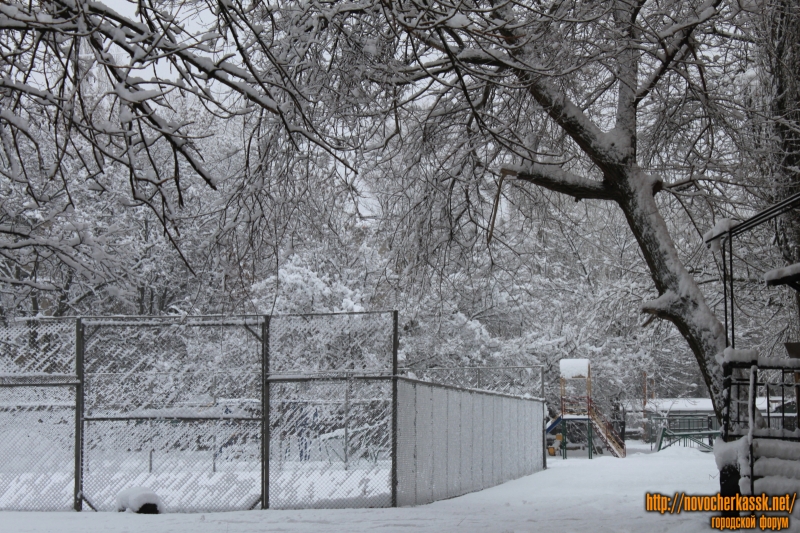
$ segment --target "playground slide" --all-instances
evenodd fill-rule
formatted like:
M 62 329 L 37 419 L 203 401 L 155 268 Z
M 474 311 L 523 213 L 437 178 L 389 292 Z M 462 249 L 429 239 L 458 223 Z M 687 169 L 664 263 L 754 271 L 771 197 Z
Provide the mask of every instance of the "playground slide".
M 594 427 L 601 439 L 615 457 L 624 458 L 626 455 L 626 449 L 624 439 L 615 431 L 613 427 L 596 408 L 590 407 L 589 413 Z

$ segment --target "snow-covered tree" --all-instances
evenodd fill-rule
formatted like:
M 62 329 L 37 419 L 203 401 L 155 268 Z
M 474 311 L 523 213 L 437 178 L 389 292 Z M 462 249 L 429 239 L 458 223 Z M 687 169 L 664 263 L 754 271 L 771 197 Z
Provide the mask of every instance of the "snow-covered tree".
M 127 191 L 130 210 L 146 210 L 162 229 L 160 238 L 182 252 L 185 267 L 213 278 L 236 310 L 283 297 L 259 282 L 302 279 L 337 300 L 348 289 L 371 301 L 435 309 L 428 298 L 436 296 L 452 327 L 472 333 L 457 341 L 459 351 L 493 338 L 516 337 L 511 312 L 489 313 L 500 296 L 523 308 L 532 302 L 514 292 L 535 286 L 539 269 L 553 275 L 534 243 L 558 242 L 542 252 L 565 246 L 573 265 L 566 269 L 561 290 L 582 281 L 581 293 L 612 294 L 627 281 L 589 264 L 610 254 L 582 252 L 591 226 L 608 219 L 630 231 L 598 242 L 622 251 L 618 265 L 644 265 L 649 281 L 624 301 L 674 325 L 690 347 L 718 411 L 723 377 L 717 356 L 726 344 L 724 331 L 699 286 L 715 276 L 698 238 L 716 213 L 707 213 L 715 195 L 741 203 L 737 127 L 746 124 L 740 98 L 748 84 L 748 47 L 740 48 L 739 25 L 749 16 L 735 1 L 516 2 L 474 1 L 246 2 L 240 0 L 108 3 L 80 0 L 38 0 L 0 7 L 2 187 L 17 187 L 19 207 L 4 203 L 1 247 L 13 265 L 22 250 L 50 250 L 46 236 L 18 230 L 40 215 L 25 214 L 25 204 L 52 206 L 53 216 L 75 210 L 74 196 Z M 369 291 L 327 271 L 341 269 L 302 256 L 305 242 L 323 244 L 333 257 L 366 247 L 376 256 Z M 109 280 L 134 260 L 101 269 L 105 246 L 71 231 L 48 256 Z M 183 290 L 155 307 L 191 310 L 200 300 Z M 583 226 L 565 223 L 576 211 L 557 195 L 587 201 Z M 148 281 L 129 282 L 142 310 L 149 310 Z M 602 319 L 623 337 L 632 330 Z M 582 308 L 576 296 L 569 312 Z M 166 277 L 188 275 L 173 269 Z

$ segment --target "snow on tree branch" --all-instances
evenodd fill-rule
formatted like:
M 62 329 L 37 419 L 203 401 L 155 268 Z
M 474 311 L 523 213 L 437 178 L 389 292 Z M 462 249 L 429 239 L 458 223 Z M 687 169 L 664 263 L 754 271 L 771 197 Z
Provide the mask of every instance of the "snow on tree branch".
M 506 168 L 502 170 L 502 174 L 514 176 L 521 180 L 530 182 L 554 191 L 571 196 L 577 200 L 586 199 L 597 199 L 610 200 L 615 199 L 616 195 L 606 182 L 587 179 L 561 169 L 558 165 L 535 163 L 529 166 L 518 169 Z

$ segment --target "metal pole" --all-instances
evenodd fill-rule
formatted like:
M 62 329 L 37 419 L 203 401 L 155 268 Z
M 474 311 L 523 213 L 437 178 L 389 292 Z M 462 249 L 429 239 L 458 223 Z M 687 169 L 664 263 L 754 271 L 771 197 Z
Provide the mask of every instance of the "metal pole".
M 345 400 L 344 407 L 345 411 L 344 416 L 344 450 L 343 448 L 344 466 L 346 472 L 348 469 L 348 458 L 349 436 L 348 430 L 349 426 L 350 411 L 349 406 L 350 384 L 350 374 L 346 373 L 345 390 Z
M 735 329 L 734 308 L 735 304 L 734 295 L 734 283 L 733 260 L 733 248 L 732 235 L 729 238 L 729 262 L 730 266 L 729 270 L 730 288 L 731 303 L 730 310 L 730 317 L 731 325 L 730 329 L 731 335 L 731 347 L 735 349 Z
M 749 423 L 751 435 L 755 425 L 756 401 L 758 377 L 758 367 L 754 365 L 750 367 L 749 407 Z M 755 482 L 754 470 L 753 439 L 749 439 L 749 455 L 750 477 L 750 495 L 755 495 L 754 488 L 754 480 Z M 767 408 L 769 404 L 767 401 Z
M 270 448 L 270 408 L 269 377 L 270 367 L 269 363 L 270 355 L 269 345 L 271 316 L 265 316 L 262 324 L 261 347 L 262 377 L 262 405 L 261 428 L 261 462 L 262 466 L 261 479 L 261 509 L 269 509 L 269 470 Z
M 84 399 L 84 354 L 83 335 L 84 331 L 82 322 L 79 317 L 76 321 L 75 343 L 76 349 L 76 374 L 77 378 L 75 411 L 74 482 L 73 509 L 76 511 L 81 511 L 83 498 L 82 490 L 83 458 L 83 433 Z
M 588 446 L 588 459 L 592 459 L 593 446 L 592 437 L 592 424 L 590 416 L 587 420 L 587 424 Z M 607 432 L 607 436 L 609 435 Z
M 547 441 L 546 434 L 547 420 L 546 413 L 545 390 L 544 371 L 544 367 L 540 365 L 540 392 L 542 400 L 542 420 L 543 424 L 542 437 L 542 465 L 543 469 L 547 469 Z
M 647 400 L 647 375 L 646 371 L 643 371 L 643 417 L 645 414 L 645 412 Z
M 724 238 L 721 242 L 722 275 L 723 289 L 724 317 L 725 332 L 726 340 L 726 348 L 729 343 L 728 320 L 728 290 L 727 283 L 728 285 L 726 260 L 725 245 Z
M 785 409 L 786 411 L 785 402 L 785 377 L 786 373 L 784 368 L 781 371 L 781 384 L 780 388 L 781 392 L 781 418 L 780 429 L 786 429 L 785 416 Z M 767 411 L 769 415 L 769 394 L 767 394 Z
M 543 424 L 542 435 L 542 459 L 543 469 L 547 469 L 547 445 L 546 430 L 547 424 L 546 415 L 547 411 L 545 402 L 542 400 L 542 420 Z
M 396 309 L 393 313 L 393 334 L 392 357 L 392 440 L 391 460 L 392 462 L 391 481 L 391 503 L 392 507 L 397 507 L 398 477 L 398 374 L 398 349 L 399 345 L 398 330 L 398 312 Z
M 540 367 L 540 394 L 544 402 L 545 394 L 545 389 L 544 366 Z
M 732 370 L 728 363 L 723 363 L 723 391 L 727 391 L 727 394 L 723 393 L 724 409 L 724 413 L 721 429 L 721 435 L 723 442 L 728 442 L 728 437 L 730 428 L 731 410 L 731 395 L 733 394 L 732 379 Z

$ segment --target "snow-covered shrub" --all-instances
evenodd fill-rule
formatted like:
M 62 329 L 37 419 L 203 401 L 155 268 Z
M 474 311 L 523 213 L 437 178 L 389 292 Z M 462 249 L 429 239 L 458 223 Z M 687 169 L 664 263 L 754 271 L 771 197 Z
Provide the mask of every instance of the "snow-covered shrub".
M 120 492 L 116 497 L 117 509 L 120 512 L 131 512 L 143 514 L 159 514 L 164 513 L 166 509 L 161 498 L 150 489 L 143 487 L 130 487 Z

